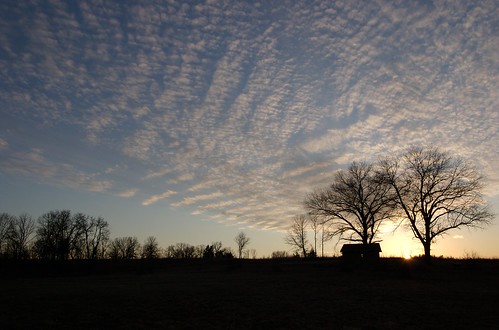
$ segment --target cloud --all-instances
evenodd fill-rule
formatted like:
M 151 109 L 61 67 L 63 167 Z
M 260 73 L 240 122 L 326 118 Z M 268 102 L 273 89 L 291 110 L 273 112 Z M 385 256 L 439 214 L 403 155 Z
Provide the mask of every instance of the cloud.
M 128 189 L 130 190 L 123 191 L 119 193 L 118 192 L 118 196 L 125 198 L 129 198 L 135 196 L 137 194 L 138 190 L 139 189 Z
M 168 198 L 171 206 L 188 208 L 195 214 L 229 223 L 238 222 L 261 228 L 284 228 L 291 217 L 303 211 L 301 201 L 310 189 L 328 183 L 334 171 L 355 160 L 372 160 L 383 154 L 395 154 L 410 144 L 438 145 L 476 161 L 490 182 L 487 193 L 499 191 L 498 155 L 490 150 L 497 150 L 498 128 L 497 48 L 499 44 L 494 28 L 497 5 L 493 2 L 449 6 L 383 1 L 361 5 L 348 1 L 310 3 L 242 2 L 227 7 L 221 2 L 191 4 L 174 1 L 152 5 L 117 5 L 111 2 L 95 6 L 92 1 L 75 4 L 73 11 L 58 2 L 51 2 L 51 17 L 46 10 L 29 9 L 21 2 L 0 9 L 8 23 L 0 27 L 1 66 L 10 68 L 2 73 L 1 100 L 9 100 L 2 109 L 0 150 L 9 152 L 10 159 L 2 162 L 2 169 L 17 168 L 18 175 L 34 175 L 64 184 L 131 197 L 139 191 L 128 187 L 140 187 L 140 191 L 151 195 L 141 203 L 146 206 Z M 56 147 L 69 135 L 87 141 L 85 154 L 74 160 Z M 20 123 L 29 123 L 52 139 L 45 140 L 36 135 L 21 138 L 5 129 Z M 11 154 L 14 145 L 31 151 Z M 84 167 L 81 158 L 99 159 Z M 56 145 L 50 152 L 43 144 Z M 116 163 L 129 165 L 115 169 Z
M 158 170 L 150 171 L 142 178 L 145 180 L 147 180 L 155 178 L 162 177 L 169 174 L 173 172 L 172 168 L 166 167 Z
M 8 142 L 5 140 L 1 138 L 0 139 L 0 150 L 3 150 L 8 148 Z
M 464 236 L 460 235 L 455 235 L 451 238 L 456 239 L 464 239 Z
M 19 151 L 9 155 L 6 159 L 0 162 L 0 168 L 8 173 L 32 177 L 39 181 L 81 189 L 96 192 L 103 192 L 112 189 L 112 182 L 102 177 L 101 173 L 95 172 L 93 173 L 80 170 L 70 164 L 51 161 L 46 158 L 42 149 L 33 149 L 28 151 Z
M 142 204 L 144 206 L 148 206 L 157 202 L 161 200 L 167 199 L 177 194 L 177 192 L 170 190 L 168 190 L 160 194 L 154 195 L 143 201 Z
M 198 195 L 194 196 L 186 197 L 181 201 L 180 202 L 172 203 L 173 208 L 174 207 L 185 206 L 210 200 L 219 198 L 224 196 L 224 194 L 220 192 L 213 192 L 213 193 Z

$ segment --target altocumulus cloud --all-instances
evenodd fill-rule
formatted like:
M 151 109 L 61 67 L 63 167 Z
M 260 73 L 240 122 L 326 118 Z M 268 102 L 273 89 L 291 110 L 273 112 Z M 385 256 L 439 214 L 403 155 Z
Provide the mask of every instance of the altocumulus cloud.
M 138 191 L 137 189 L 128 189 L 130 190 L 123 191 L 119 193 L 118 192 L 118 196 L 126 198 L 128 198 L 132 197 L 136 195 Z
M 7 141 L 1 138 L 0 139 L 0 150 L 5 149 L 9 148 L 8 147 L 8 145 Z
M 191 213 L 214 221 L 236 223 L 267 229 L 283 228 L 290 217 L 302 212 L 301 202 L 308 191 L 327 182 L 336 169 L 344 167 L 353 160 L 374 159 L 381 154 L 394 153 L 412 144 L 435 144 L 474 160 L 490 180 L 489 194 L 499 191 L 498 155 L 498 131 L 498 5 L 494 0 L 469 3 L 451 1 L 425 2 L 361 1 L 285 2 L 223 2 L 171 1 L 166 3 L 63 2 L 65 1 L 1 2 L 0 65 L 0 92 L 2 123 L 0 170 L 42 177 L 47 181 L 89 190 L 110 192 L 126 198 L 145 193 L 144 207 L 155 203 L 191 209 Z M 79 157 L 63 152 L 78 149 Z
M 172 196 L 178 194 L 174 191 L 168 190 L 163 193 L 155 195 L 152 196 L 142 202 L 142 205 L 147 206 L 157 202 L 161 200 L 166 199 Z

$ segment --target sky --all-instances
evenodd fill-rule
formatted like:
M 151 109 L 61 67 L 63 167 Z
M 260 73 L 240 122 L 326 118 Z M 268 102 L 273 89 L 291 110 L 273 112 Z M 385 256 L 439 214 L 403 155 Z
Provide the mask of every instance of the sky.
M 381 156 L 397 154 L 410 146 L 433 146 L 473 161 L 485 178 L 485 196 L 493 212 L 499 215 L 499 20 L 499 4 L 495 1 L 167 1 L 28 1 L 6 0 L 0 2 L 0 211 L 16 215 L 27 212 L 36 218 L 49 210 L 64 209 L 106 218 L 113 236 L 157 237 L 162 246 L 183 242 L 195 245 L 218 241 L 235 249 L 234 236 L 245 230 L 258 257 L 269 256 L 273 250 L 290 250 L 283 238 L 293 216 L 304 214 L 303 201 L 307 193 L 330 182 L 336 170 L 345 168 L 353 161 L 372 161 Z M 457 230 L 436 242 L 433 254 L 460 257 L 473 252 L 482 257 L 499 257 L 499 226 L 497 222 L 483 231 Z M 406 233 L 385 231 L 381 243 L 384 256 L 420 255 L 421 246 Z M 327 254 L 339 253 L 333 241 L 326 248 Z

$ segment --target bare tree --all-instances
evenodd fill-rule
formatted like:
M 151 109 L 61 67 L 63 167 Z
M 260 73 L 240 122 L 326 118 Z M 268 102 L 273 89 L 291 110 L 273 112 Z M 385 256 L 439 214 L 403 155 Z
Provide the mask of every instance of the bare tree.
M 215 255 L 221 251 L 223 250 L 223 246 L 222 242 L 218 241 L 212 243 L 213 251 Z
M 287 251 L 274 251 L 273 253 L 272 251 L 271 257 L 272 259 L 287 258 L 289 257 L 289 255 Z
M 17 217 L 13 217 L 9 225 L 6 236 L 7 240 L 7 251 L 8 255 L 16 259 L 25 259 L 29 258 L 29 244 L 33 238 L 33 235 L 35 231 L 35 223 L 31 216 L 26 214 L 22 214 Z
M 195 256 L 195 247 L 190 244 L 186 243 L 177 243 L 176 246 L 177 255 L 179 258 L 186 259 L 193 259 Z
M 230 251 L 223 247 L 223 246 L 222 242 L 218 241 L 212 243 L 212 247 L 214 256 L 217 257 L 222 256 L 227 252 L 231 253 Z
M 308 243 L 307 234 L 307 218 L 304 216 L 298 216 L 293 219 L 292 224 L 287 233 L 285 237 L 285 243 L 292 246 L 295 249 L 301 252 L 303 257 L 306 257 L 307 255 L 306 247 Z
M 401 161 L 391 159 L 383 161 L 383 174 L 388 183 L 392 185 L 396 193 L 397 202 L 406 218 L 415 237 L 420 241 L 424 248 L 425 259 L 431 263 L 431 246 L 435 239 L 445 234 L 450 230 L 465 227 L 472 227 L 479 228 L 490 223 L 493 218 L 480 192 L 483 187 L 482 178 L 474 167 L 460 158 L 453 158 L 448 153 L 442 152 L 435 148 L 411 148 L 404 154 Z
M 70 210 L 64 210 L 60 211 L 51 211 L 43 215 L 38 219 L 37 238 L 35 245 L 35 249 L 39 256 L 44 259 L 59 260 L 65 260 L 78 255 L 74 250 L 80 248 L 80 241 L 82 232 L 82 228 L 77 218 L 72 217 Z
M 334 238 L 334 233 L 335 232 L 330 229 L 330 224 L 326 221 L 322 221 L 320 225 L 321 229 L 321 256 L 324 257 L 324 248 L 326 243 Z
M 221 259 L 229 259 L 233 258 L 233 256 L 232 252 L 229 248 L 225 248 L 223 247 L 221 242 L 213 242 L 211 246 L 209 244 L 205 246 L 202 254 L 202 258 L 207 259 L 214 259 L 212 258 Z
M 153 236 L 149 236 L 145 241 L 142 247 L 142 258 L 147 259 L 156 259 L 160 257 L 161 251 L 158 243 L 156 238 Z
M 317 255 L 317 238 L 320 228 L 321 224 L 321 220 L 318 216 L 314 214 L 310 214 L 309 216 L 309 220 L 310 226 L 312 230 L 314 237 L 314 251 Z
M 256 249 L 250 249 L 248 252 L 248 256 L 249 254 L 248 258 L 256 259 L 257 257 L 257 253 Z
M 377 235 L 382 223 L 393 216 L 395 208 L 391 186 L 381 179 L 373 165 L 365 162 L 353 162 L 347 170 L 341 170 L 336 173 L 332 184 L 328 187 L 314 192 L 306 197 L 305 205 L 310 214 L 322 217 L 323 221 L 329 221 L 334 235 L 339 235 L 340 239 L 367 244 L 377 242 Z
M 76 259 L 94 259 L 103 258 L 107 242 L 109 239 L 109 227 L 107 222 L 101 217 L 96 218 L 80 213 L 74 215 L 68 210 L 57 211 L 49 212 L 41 216 L 38 220 L 38 224 L 36 241 L 34 246 L 39 258 L 57 260 Z
M 85 253 L 85 258 L 90 259 L 100 259 L 104 257 L 106 243 L 108 242 L 110 236 L 110 232 L 108 223 L 101 217 L 96 218 L 92 217 L 87 217 L 86 225 L 84 228 L 83 233 Z
M 196 257 L 196 247 L 186 243 L 178 243 L 175 245 L 171 245 L 166 248 L 165 255 L 167 258 L 184 259 L 191 259 Z
M 238 233 L 234 240 L 236 242 L 238 250 L 238 257 L 241 258 L 243 257 L 243 251 L 245 247 L 249 244 L 250 240 L 250 238 L 242 231 Z
M 109 257 L 112 259 L 134 259 L 138 257 L 140 246 L 138 239 L 135 237 L 118 237 L 111 241 L 109 248 Z
M 6 254 L 7 237 L 8 231 L 12 221 L 14 221 L 15 217 L 7 213 L 1 213 L 0 216 L 0 256 L 2 256 L 5 252 Z
M 205 257 L 205 253 L 206 251 L 210 251 L 210 248 L 207 249 L 208 246 L 209 248 L 209 245 L 199 244 L 201 245 L 196 245 L 195 248 L 194 254 L 194 258 L 203 258 Z M 208 259 L 208 256 L 207 257 Z

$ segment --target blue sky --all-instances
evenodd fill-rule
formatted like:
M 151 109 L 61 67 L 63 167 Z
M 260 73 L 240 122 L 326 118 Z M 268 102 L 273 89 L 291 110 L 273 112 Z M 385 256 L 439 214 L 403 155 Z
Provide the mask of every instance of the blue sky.
M 396 153 L 411 145 L 434 145 L 474 161 L 487 179 L 486 196 L 494 212 L 499 214 L 499 120 L 498 99 L 499 44 L 498 3 L 489 1 L 246 1 L 6 1 L 0 4 L 0 211 L 16 214 L 27 212 L 36 217 L 52 209 L 69 209 L 103 217 L 110 223 L 113 236 L 136 235 L 141 240 L 150 235 L 157 236 L 163 246 L 180 242 L 203 245 L 218 240 L 231 247 L 238 230 L 246 230 L 259 256 L 268 255 L 274 250 L 284 250 L 283 233 L 293 216 L 303 213 L 302 200 L 309 191 L 328 182 L 334 172 L 355 160 L 372 160 L 381 155 Z M 484 231 L 458 231 L 437 242 L 434 253 L 461 257 L 465 251 L 475 251 L 482 256 L 499 256 L 497 224 Z M 398 256 L 406 243 L 387 232 L 385 254 Z M 411 251 L 417 253 L 418 245 L 415 241 Z

